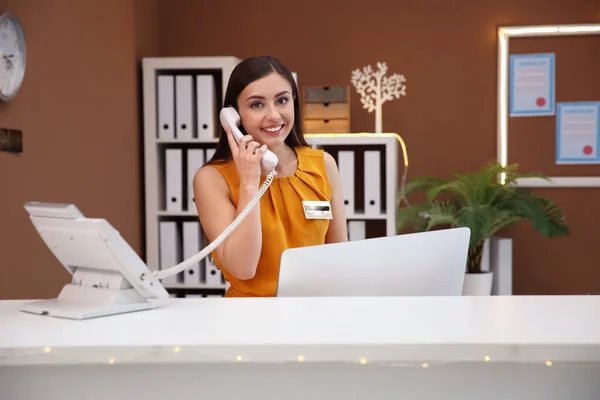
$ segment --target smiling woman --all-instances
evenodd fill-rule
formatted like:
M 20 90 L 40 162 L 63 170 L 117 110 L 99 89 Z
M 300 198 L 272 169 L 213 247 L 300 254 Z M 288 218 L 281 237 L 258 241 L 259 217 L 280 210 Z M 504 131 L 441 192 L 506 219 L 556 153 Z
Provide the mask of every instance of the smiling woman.
M 26 45 L 23 30 L 19 21 L 12 13 L 5 13 L 0 16 L 0 100 L 5 101 L 10 101 L 15 97 L 23 82 L 26 63 Z
M 276 170 L 279 176 L 289 176 L 296 168 L 296 156 L 291 147 L 286 144 L 286 140 L 292 131 L 295 120 L 293 99 L 294 95 L 290 82 L 278 73 L 272 72 L 267 75 L 249 84 L 238 96 L 238 110 L 245 129 L 245 133 L 250 136 L 260 146 L 266 145 L 268 149 L 275 153 L 280 161 L 280 167 Z M 308 146 L 302 136 L 298 135 L 299 128 L 292 133 L 302 145 Z
M 303 138 L 297 86 L 289 70 L 277 59 L 269 56 L 260 56 L 243 60 L 232 72 L 225 96 L 224 107 L 235 107 L 241 118 L 240 131 L 245 135 L 237 143 L 227 125 L 221 129 L 218 145 L 213 159 L 195 174 L 193 187 L 196 206 L 205 237 L 211 242 L 237 217 L 255 195 L 268 172 L 261 170 L 260 159 L 266 148 L 275 153 L 279 161 L 276 168 L 277 176 L 259 202 L 230 236 L 213 251 L 212 256 L 227 281 L 231 284 L 225 296 L 274 296 L 276 292 L 281 252 L 288 248 L 347 241 L 346 220 L 338 170 L 333 157 L 321 150 L 312 149 Z M 306 218 L 302 201 L 319 201 L 328 203 L 332 212 L 321 219 Z

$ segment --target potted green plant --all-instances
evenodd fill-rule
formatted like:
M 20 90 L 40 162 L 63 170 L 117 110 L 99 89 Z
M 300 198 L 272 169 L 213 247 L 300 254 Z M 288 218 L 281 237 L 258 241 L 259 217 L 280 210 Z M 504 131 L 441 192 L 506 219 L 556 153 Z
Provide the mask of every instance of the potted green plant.
M 427 231 L 435 228 L 452 227 L 469 227 L 471 232 L 466 269 L 467 275 L 486 273 L 481 269 L 484 243 L 501 229 L 522 220 L 529 220 L 536 231 L 544 237 L 565 236 L 569 234 L 569 229 L 561 209 L 549 199 L 534 194 L 529 190 L 516 187 L 515 183 L 518 179 L 526 177 L 537 177 L 549 180 L 542 174 L 519 174 L 517 164 L 503 166 L 498 163 L 488 163 L 477 172 L 464 174 L 454 173 L 454 179 L 447 180 L 436 177 L 418 177 L 408 181 L 399 195 L 396 224 L 398 233 L 407 228 L 411 228 L 415 231 Z M 414 193 L 420 193 L 425 195 L 424 201 L 410 205 L 406 197 Z M 487 284 L 491 293 L 491 276 L 488 272 Z M 505 175 L 503 184 L 498 178 L 501 174 Z

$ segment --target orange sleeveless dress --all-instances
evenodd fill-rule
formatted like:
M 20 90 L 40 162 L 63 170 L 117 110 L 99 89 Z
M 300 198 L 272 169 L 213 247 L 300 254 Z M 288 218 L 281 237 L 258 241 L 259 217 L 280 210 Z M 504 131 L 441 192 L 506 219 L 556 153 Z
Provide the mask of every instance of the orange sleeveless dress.
M 264 297 L 275 296 L 278 279 L 281 253 L 288 248 L 325 244 L 325 236 L 329 226 L 329 220 L 305 219 L 302 200 L 331 201 L 331 190 L 325 167 L 323 150 L 302 147 L 296 149 L 298 165 L 293 175 L 286 177 L 275 177 L 269 187 L 260 200 L 260 206 L 262 237 L 262 249 L 255 276 L 248 280 L 238 280 L 223 267 L 213 251 L 212 258 L 230 285 L 224 297 Z M 226 180 L 231 192 L 233 204 L 237 207 L 239 191 L 239 179 L 234 160 L 220 164 L 212 164 Z M 262 175 L 260 185 L 267 178 Z

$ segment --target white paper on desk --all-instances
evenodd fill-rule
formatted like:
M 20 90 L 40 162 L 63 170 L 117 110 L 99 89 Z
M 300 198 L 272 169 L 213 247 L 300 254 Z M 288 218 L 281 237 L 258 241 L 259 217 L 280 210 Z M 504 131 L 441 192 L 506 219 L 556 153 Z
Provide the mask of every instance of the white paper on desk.
M 509 90 L 510 116 L 514 117 L 523 116 L 531 116 L 554 115 L 555 111 L 555 55 L 552 53 L 548 54 L 522 54 L 510 56 L 509 71 Z
M 598 148 L 600 145 L 600 124 L 599 120 L 600 112 L 600 102 L 573 102 L 569 103 L 559 103 L 557 107 L 556 132 L 556 164 L 600 164 L 600 159 Z

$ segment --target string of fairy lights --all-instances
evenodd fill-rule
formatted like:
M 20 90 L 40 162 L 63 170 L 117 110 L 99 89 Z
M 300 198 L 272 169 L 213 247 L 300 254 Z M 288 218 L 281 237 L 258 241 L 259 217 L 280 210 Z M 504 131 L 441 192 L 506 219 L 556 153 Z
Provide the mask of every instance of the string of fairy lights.
M 510 358 L 494 359 L 490 354 L 482 357 L 455 357 L 447 359 L 435 360 L 410 361 L 369 359 L 361 356 L 328 360 L 318 359 L 312 360 L 304 354 L 296 354 L 288 356 L 280 356 L 276 360 L 260 359 L 256 360 L 243 354 L 232 355 L 224 353 L 220 356 L 213 353 L 209 354 L 191 346 L 157 346 L 147 349 L 133 349 L 130 353 L 111 356 L 107 355 L 112 350 L 100 348 L 92 349 L 97 353 L 90 355 L 80 349 L 74 348 L 53 348 L 49 346 L 41 348 L 33 348 L 4 354 L 0 353 L 0 365 L 29 362 L 34 357 L 43 355 L 49 358 L 34 360 L 41 364 L 52 363 L 60 363 L 65 355 L 65 350 L 69 355 L 76 354 L 75 359 L 68 358 L 69 362 L 76 361 L 84 363 L 107 364 L 109 365 L 163 361 L 176 361 L 178 356 L 190 356 L 192 361 L 196 361 L 200 363 L 237 363 L 278 364 L 301 363 L 321 364 L 325 363 L 352 364 L 367 366 L 371 365 L 398 368 L 415 368 L 428 369 L 456 364 L 475 363 L 485 364 L 490 363 L 514 364 L 547 367 L 571 367 L 600 369 L 600 360 L 594 362 L 555 360 L 548 359 L 544 360 L 537 359 L 533 360 Z

